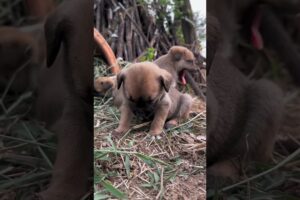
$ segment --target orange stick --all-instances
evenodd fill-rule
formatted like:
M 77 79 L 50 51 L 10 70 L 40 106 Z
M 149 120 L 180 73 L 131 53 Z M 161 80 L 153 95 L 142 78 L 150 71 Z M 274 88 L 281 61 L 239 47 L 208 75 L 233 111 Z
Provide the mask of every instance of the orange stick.
M 99 46 L 107 61 L 109 65 L 110 67 L 111 65 L 111 72 L 114 74 L 116 74 L 120 72 L 120 67 L 117 62 L 117 60 L 114 53 L 109 45 L 104 38 L 95 27 L 94 30 L 94 39 Z

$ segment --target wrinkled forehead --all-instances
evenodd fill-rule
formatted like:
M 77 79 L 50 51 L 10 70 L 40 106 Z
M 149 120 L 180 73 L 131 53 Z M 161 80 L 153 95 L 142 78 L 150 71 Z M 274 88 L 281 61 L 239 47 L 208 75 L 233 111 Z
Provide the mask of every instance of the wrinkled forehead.
M 147 96 L 153 98 L 151 97 L 157 96 L 160 91 L 160 85 L 158 80 L 157 77 L 152 74 L 148 74 L 148 76 L 144 76 L 141 74 L 136 73 L 138 74 L 130 74 L 127 78 L 126 76 L 125 85 L 125 92 L 128 97 L 130 96 L 134 99 L 138 99 L 138 98 Z

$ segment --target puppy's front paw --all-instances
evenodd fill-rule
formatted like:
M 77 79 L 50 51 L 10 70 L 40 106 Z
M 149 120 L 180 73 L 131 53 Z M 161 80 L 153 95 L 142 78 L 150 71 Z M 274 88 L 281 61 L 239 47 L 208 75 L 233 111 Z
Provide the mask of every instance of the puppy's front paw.
M 160 140 L 161 138 L 161 136 L 159 135 L 155 136 L 151 136 L 151 139 L 154 140 Z
M 127 132 L 129 129 L 130 128 L 118 128 L 112 131 L 112 133 L 113 136 L 119 137 L 123 134 Z
M 150 130 L 149 134 L 153 136 L 157 136 L 161 134 L 163 132 L 160 130 Z
M 118 129 L 116 129 L 112 131 L 112 135 L 118 137 L 123 134 L 122 133 L 122 131 L 121 133 Z
M 168 130 L 169 129 L 176 127 L 178 123 L 177 120 L 171 120 L 167 122 L 166 122 L 164 126 L 164 128 Z

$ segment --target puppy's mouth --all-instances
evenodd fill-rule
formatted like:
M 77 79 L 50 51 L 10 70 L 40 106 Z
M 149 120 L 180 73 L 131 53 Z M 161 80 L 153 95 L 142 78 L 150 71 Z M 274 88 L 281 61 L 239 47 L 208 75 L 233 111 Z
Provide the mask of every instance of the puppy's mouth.
M 187 72 L 191 74 L 195 73 L 196 71 L 197 73 L 197 69 L 195 68 L 186 68 L 182 69 L 182 70 L 178 72 L 178 78 L 180 82 L 182 85 L 186 85 L 187 83 L 186 78 L 187 74 L 186 74 Z
M 186 85 L 187 84 L 185 76 L 185 70 L 183 70 L 179 72 L 179 81 L 182 83 L 180 84 Z

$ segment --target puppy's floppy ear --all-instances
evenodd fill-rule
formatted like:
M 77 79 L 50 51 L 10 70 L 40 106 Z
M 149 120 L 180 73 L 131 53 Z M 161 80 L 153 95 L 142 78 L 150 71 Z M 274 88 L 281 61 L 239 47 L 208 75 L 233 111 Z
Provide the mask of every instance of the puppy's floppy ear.
M 63 42 L 64 26 L 64 19 L 60 17 L 56 17 L 55 12 L 48 16 L 44 27 L 45 29 L 46 44 L 47 50 L 47 67 L 51 67 L 54 62 L 55 61 L 57 56 L 62 42 Z
M 177 46 L 174 46 L 170 48 L 169 52 L 171 55 L 173 59 L 173 60 L 178 61 L 181 59 L 184 53 L 181 48 Z
M 165 90 L 167 92 L 169 92 L 170 86 L 171 88 L 172 80 L 172 75 L 168 72 L 164 70 L 166 72 L 161 73 L 163 74 L 159 76 L 159 81 L 161 85 Z
M 126 77 L 125 75 L 127 74 L 123 71 L 121 71 L 117 76 L 117 89 L 121 89 L 120 88 Z

